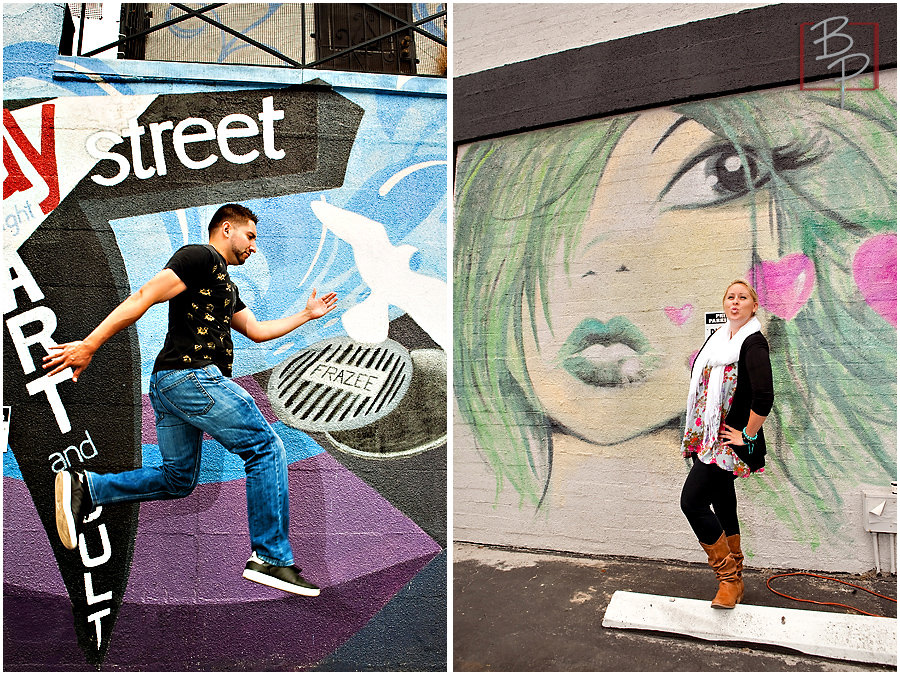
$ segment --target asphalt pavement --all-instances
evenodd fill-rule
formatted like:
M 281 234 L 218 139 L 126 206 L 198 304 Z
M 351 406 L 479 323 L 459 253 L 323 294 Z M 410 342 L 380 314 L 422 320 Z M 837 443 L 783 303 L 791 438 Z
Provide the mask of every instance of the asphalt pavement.
M 639 630 L 603 628 L 601 622 L 612 595 L 616 590 L 710 600 L 717 590 L 714 575 L 707 565 L 617 557 L 582 557 L 555 553 L 505 549 L 456 542 L 453 549 L 453 667 L 455 671 L 621 671 L 644 672 L 689 671 L 765 672 L 770 671 L 895 672 L 897 668 L 817 657 L 784 648 L 756 644 L 713 642 L 680 635 Z M 896 618 L 896 604 L 837 583 L 804 576 L 781 578 L 771 583 L 778 590 L 792 596 L 850 605 L 872 613 Z M 766 588 L 766 581 L 774 574 L 795 570 L 745 569 L 745 604 L 808 610 L 854 613 L 837 607 L 806 604 L 780 597 Z M 874 571 L 864 575 L 828 573 L 832 577 L 896 598 L 897 580 L 895 575 L 877 576 Z

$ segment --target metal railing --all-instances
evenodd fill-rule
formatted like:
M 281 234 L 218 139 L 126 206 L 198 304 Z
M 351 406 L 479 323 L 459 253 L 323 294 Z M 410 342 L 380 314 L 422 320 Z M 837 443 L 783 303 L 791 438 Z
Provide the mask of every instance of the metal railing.
M 221 63 L 422 75 L 446 77 L 446 3 L 387 4 L 383 3 L 292 3 L 274 4 L 252 3 L 122 3 L 118 40 L 87 50 L 83 50 L 87 3 L 70 4 L 77 16 L 77 56 L 91 57 L 115 49 L 118 58 L 196 63 Z

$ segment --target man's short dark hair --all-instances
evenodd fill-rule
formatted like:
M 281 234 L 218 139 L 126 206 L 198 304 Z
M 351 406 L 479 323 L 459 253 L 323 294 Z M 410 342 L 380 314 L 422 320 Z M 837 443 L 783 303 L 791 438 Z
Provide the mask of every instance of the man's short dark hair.
M 250 209 L 239 204 L 230 203 L 219 207 L 211 219 L 208 230 L 210 234 L 226 220 L 248 220 L 254 223 L 258 223 L 258 218 Z

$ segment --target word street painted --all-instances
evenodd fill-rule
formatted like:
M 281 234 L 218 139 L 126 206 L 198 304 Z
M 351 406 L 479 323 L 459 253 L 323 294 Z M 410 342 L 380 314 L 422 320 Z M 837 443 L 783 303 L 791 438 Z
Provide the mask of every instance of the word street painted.
M 99 185 L 112 186 L 124 181 L 133 170 L 136 177 L 145 180 L 155 175 L 164 176 L 168 173 L 164 152 L 165 137 L 163 132 L 170 131 L 169 141 L 180 163 L 188 169 L 201 170 L 209 167 L 218 160 L 218 155 L 206 149 L 203 158 L 192 158 L 187 151 L 187 145 L 216 141 L 221 156 L 227 161 L 234 164 L 243 164 L 251 162 L 261 155 L 258 148 L 254 148 L 239 154 L 229 144 L 229 139 L 258 137 L 260 129 L 253 117 L 238 112 L 223 117 L 215 127 L 207 119 L 200 117 L 190 117 L 181 121 L 177 125 L 172 121 L 153 122 L 148 125 L 152 146 L 153 164 L 145 167 L 140 139 L 146 132 L 145 126 L 138 124 L 138 118 L 128 119 L 128 128 L 121 130 L 120 135 L 110 131 L 98 131 L 87 138 L 87 149 L 89 154 L 99 160 L 112 160 L 120 168 L 114 176 L 106 177 L 99 173 L 91 175 L 91 179 Z M 275 147 L 274 122 L 284 119 L 284 110 L 274 110 L 273 97 L 269 96 L 262 100 L 262 111 L 256 116 L 262 124 L 262 148 L 266 158 L 278 160 L 285 158 L 285 150 Z M 131 162 L 122 154 L 101 150 L 101 142 L 109 143 L 108 147 L 121 143 L 130 138 Z M 192 127 L 199 127 L 202 131 L 187 133 Z

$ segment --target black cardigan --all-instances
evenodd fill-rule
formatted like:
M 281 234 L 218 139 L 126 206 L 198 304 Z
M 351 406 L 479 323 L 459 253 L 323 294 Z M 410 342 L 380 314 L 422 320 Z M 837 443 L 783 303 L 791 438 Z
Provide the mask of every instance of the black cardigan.
M 761 332 L 750 334 L 744 341 L 739 354 L 737 383 L 730 410 L 725 420 L 725 424 L 742 431 L 748 423 L 750 411 L 764 417 L 770 414 L 774 400 L 774 394 L 768 342 Z M 764 432 L 761 427 L 751 455 L 748 446 L 731 446 L 740 459 L 744 461 L 753 472 L 765 466 L 766 445 Z

